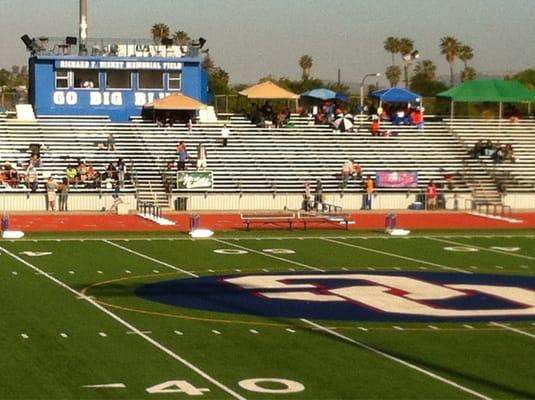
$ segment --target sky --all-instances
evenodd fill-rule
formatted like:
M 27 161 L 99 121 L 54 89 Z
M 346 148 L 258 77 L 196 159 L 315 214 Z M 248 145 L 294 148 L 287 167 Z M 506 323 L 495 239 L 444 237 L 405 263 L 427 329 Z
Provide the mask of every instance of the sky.
M 206 45 L 214 62 L 228 72 L 233 83 L 255 83 L 261 78 L 269 74 L 297 79 L 302 75 L 298 62 L 302 55 L 307 54 L 313 58 L 312 77 L 328 80 L 336 80 L 340 68 L 342 82 L 359 82 L 368 73 L 384 72 L 391 61 L 391 56 L 383 49 L 383 42 L 389 36 L 407 37 L 412 39 L 422 59 L 430 59 L 435 63 L 439 74 L 449 74 L 449 66 L 439 51 L 440 37 L 452 36 L 473 47 L 475 55 L 471 65 L 484 74 L 516 71 L 535 67 L 535 0 L 217 0 L 88 0 L 88 33 L 90 38 L 150 38 L 150 27 L 156 23 L 166 23 L 172 31 L 183 30 L 195 38 L 202 37 L 207 39 Z M 47 36 L 51 37 L 78 36 L 79 0 L 0 0 L 0 68 L 9 68 L 13 65 L 26 65 L 28 54 L 20 38 L 25 32 L 32 37 Z M 459 61 L 455 67 L 457 73 L 463 67 Z

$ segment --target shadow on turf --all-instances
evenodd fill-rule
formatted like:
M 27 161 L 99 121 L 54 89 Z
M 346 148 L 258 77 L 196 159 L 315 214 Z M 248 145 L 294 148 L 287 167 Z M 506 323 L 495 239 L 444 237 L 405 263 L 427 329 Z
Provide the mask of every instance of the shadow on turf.
M 358 340 L 359 342 L 402 360 L 437 373 L 443 373 L 447 376 L 454 378 L 456 377 L 466 381 L 472 382 L 475 384 L 483 385 L 509 394 L 514 398 L 535 398 L 535 392 L 527 392 L 514 387 L 496 383 L 475 375 L 465 373 L 443 366 L 432 363 L 410 355 L 383 349 L 375 345 L 369 344 L 359 339 Z M 311 329 L 310 330 L 314 333 L 338 342 L 342 342 L 348 345 L 362 348 L 358 346 L 350 343 L 343 339 L 322 331 Z M 294 325 L 300 328 L 304 327 L 298 324 Z

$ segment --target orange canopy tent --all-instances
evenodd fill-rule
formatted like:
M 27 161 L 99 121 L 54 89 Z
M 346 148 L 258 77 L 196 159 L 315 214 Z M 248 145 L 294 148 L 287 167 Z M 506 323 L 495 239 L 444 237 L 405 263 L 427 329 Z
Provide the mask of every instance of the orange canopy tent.
M 239 94 L 251 99 L 295 99 L 295 100 L 299 98 L 299 95 L 293 93 L 281 87 L 270 81 L 266 81 L 250 87 L 239 92 Z
M 174 93 L 161 99 L 154 100 L 153 102 L 144 105 L 145 108 L 151 108 L 158 111 L 187 110 L 189 111 L 205 109 L 207 106 L 197 100 L 187 96 L 181 93 Z

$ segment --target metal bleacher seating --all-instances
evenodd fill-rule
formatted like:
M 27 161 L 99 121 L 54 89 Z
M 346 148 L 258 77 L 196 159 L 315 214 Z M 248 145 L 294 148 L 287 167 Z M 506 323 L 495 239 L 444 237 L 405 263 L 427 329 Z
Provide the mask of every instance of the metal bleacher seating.
M 405 171 L 417 171 L 419 176 L 419 190 L 423 190 L 431 178 L 444 183 L 444 173 L 453 174 L 455 190 L 470 192 L 478 185 L 487 184 L 492 186 L 495 177 L 491 174 L 488 160 L 473 160 L 467 153 L 473 142 L 481 137 L 500 137 L 501 142 L 512 142 L 519 159 L 518 163 L 499 166 L 510 173 L 512 182 L 519 190 L 531 189 L 535 170 L 534 140 L 535 123 L 527 123 L 498 130 L 496 122 L 476 124 L 458 120 L 452 126 L 442 121 L 427 121 L 424 129 L 408 126 L 390 126 L 386 124 L 381 127 L 393 131 L 398 135 L 387 137 L 372 137 L 368 131 L 368 121 L 362 124 L 358 132 L 335 132 L 327 126 L 312 125 L 307 117 L 292 117 L 292 128 L 257 128 L 244 117 L 235 115 L 220 115 L 218 119 L 228 121 L 231 133 L 227 147 L 221 145 L 221 124 L 196 124 L 190 133 L 185 124 L 177 124 L 172 127 L 159 127 L 152 123 L 136 119 L 129 123 L 113 123 L 105 117 L 83 118 L 66 117 L 40 118 L 34 122 L 19 122 L 9 119 L 0 119 L 0 161 L 22 162 L 25 167 L 30 154 L 29 144 L 40 143 L 46 150 L 42 152 L 41 182 L 47 174 L 63 177 L 66 166 L 81 158 L 103 173 L 107 164 L 121 157 L 132 167 L 132 174 L 136 179 L 129 182 L 125 190 L 137 191 L 140 201 L 146 195 L 164 205 L 168 199 L 161 176 L 167 164 L 176 159 L 176 144 L 181 139 L 186 143 L 190 157 L 194 162 L 196 145 L 203 143 L 207 149 L 209 170 L 214 172 L 214 193 L 302 193 L 304 181 L 321 178 L 325 192 L 362 192 L 362 181 L 351 181 L 343 187 L 339 175 L 343 162 L 351 158 L 361 164 L 363 176 L 384 170 Z M 103 143 L 110 132 L 115 136 L 116 152 L 100 148 L 97 143 Z M 83 191 L 96 189 L 72 188 Z

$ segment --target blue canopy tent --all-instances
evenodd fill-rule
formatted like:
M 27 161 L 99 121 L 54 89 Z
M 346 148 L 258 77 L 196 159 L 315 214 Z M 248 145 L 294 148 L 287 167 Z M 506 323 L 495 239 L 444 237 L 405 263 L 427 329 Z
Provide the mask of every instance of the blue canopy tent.
M 304 92 L 299 96 L 309 97 L 322 100 L 335 100 L 346 101 L 348 100 L 347 96 L 325 88 L 317 88 L 319 89 L 314 89 Z
M 377 90 L 369 94 L 370 98 L 378 99 L 380 101 L 380 105 L 383 103 L 401 103 L 418 102 L 421 104 L 422 99 L 421 96 L 406 89 L 395 87 Z

